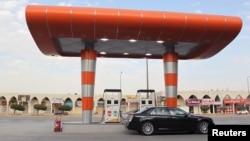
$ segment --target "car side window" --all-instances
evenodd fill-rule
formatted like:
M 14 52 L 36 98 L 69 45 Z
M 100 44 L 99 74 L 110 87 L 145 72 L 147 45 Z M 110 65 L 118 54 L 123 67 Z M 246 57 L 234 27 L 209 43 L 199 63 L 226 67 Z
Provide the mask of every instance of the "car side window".
M 170 109 L 169 110 L 170 115 L 176 115 L 176 112 L 174 110 Z
M 155 109 L 151 111 L 150 114 L 151 115 L 156 115 L 157 113 L 156 109 Z
M 186 113 L 184 111 L 180 110 L 176 109 L 178 110 L 170 109 L 169 110 L 171 115 L 185 115 Z
M 177 114 L 180 115 L 185 115 L 186 113 L 185 112 L 181 110 L 177 110 Z
M 168 110 L 167 110 L 163 108 L 157 108 L 155 109 L 149 114 L 154 115 L 169 115 L 169 114 Z
M 169 110 L 165 109 L 164 108 L 162 114 L 165 115 L 170 115 Z

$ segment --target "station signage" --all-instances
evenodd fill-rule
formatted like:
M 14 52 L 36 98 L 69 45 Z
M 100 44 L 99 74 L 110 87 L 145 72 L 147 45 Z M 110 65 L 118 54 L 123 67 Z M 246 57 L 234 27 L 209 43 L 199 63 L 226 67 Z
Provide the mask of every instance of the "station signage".
M 246 104 L 247 103 L 247 99 L 225 99 L 223 100 L 224 104 L 236 104 L 234 103 L 239 104 Z
M 201 104 L 202 100 L 200 99 L 187 99 L 185 102 L 187 106 L 197 106 Z
M 215 99 L 202 99 L 202 103 L 200 104 L 205 105 L 213 105 L 215 101 L 213 100 Z
M 212 105 L 216 102 L 212 99 L 188 99 L 185 101 L 187 106 L 191 106 L 206 105 Z

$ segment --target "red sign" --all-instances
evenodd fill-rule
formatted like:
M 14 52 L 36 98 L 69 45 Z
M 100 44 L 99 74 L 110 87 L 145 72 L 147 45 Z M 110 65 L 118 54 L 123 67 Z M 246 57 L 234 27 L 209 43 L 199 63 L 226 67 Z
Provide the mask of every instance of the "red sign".
M 108 111 L 108 116 L 111 116 L 112 115 L 112 111 Z
M 188 99 L 184 102 L 186 102 L 186 105 L 191 106 L 200 105 L 202 101 L 201 99 Z
M 240 104 L 238 103 L 245 104 L 247 103 L 247 99 L 224 99 L 223 102 L 224 100 L 224 104 L 231 104 L 235 103 Z
M 202 105 L 213 105 L 214 103 L 214 99 L 202 99 Z
M 246 103 L 246 104 L 250 105 L 250 99 L 248 99 Z

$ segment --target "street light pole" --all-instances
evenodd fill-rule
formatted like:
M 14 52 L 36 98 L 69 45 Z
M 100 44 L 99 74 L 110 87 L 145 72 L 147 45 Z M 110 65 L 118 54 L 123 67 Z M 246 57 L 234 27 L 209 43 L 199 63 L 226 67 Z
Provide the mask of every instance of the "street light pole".
M 247 78 L 247 82 L 248 92 L 248 96 L 249 94 L 249 80 L 248 79 L 250 76 L 248 76 Z
M 120 89 L 121 91 L 122 83 L 122 72 L 120 72 Z
M 148 58 L 146 58 L 146 79 L 147 83 L 146 81 L 147 85 L 147 90 L 149 90 L 149 84 L 148 71 Z M 147 99 L 149 97 L 149 93 L 147 91 Z
M 148 59 L 146 57 L 146 78 L 147 90 L 149 89 L 149 85 L 148 76 Z

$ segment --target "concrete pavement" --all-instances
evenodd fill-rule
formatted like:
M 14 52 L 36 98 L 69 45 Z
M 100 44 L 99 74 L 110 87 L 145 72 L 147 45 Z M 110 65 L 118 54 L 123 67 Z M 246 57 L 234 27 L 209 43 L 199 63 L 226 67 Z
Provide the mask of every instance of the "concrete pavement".
M 53 122 L 56 120 L 56 117 L 60 117 L 62 130 L 61 132 L 68 133 L 116 133 L 120 132 L 119 133 L 123 132 L 127 130 L 122 122 L 120 123 L 105 123 L 101 122 L 102 116 L 103 115 L 99 115 L 93 114 L 92 124 L 83 124 L 81 115 L 71 115 L 61 116 L 57 116 L 50 114 L 51 115 L 38 114 L 40 115 L 32 114 L 34 115 L 28 114 L 15 114 L 17 115 L 11 114 L 0 114 L 0 117 L 14 118 L 31 119 L 46 119 L 51 121 L 52 122 L 51 127 L 52 129 L 55 126 Z M 215 119 L 221 119 L 225 118 L 229 119 L 238 118 L 250 118 L 250 114 L 246 115 L 228 114 L 199 114 L 202 116 L 206 116 L 211 117 Z

